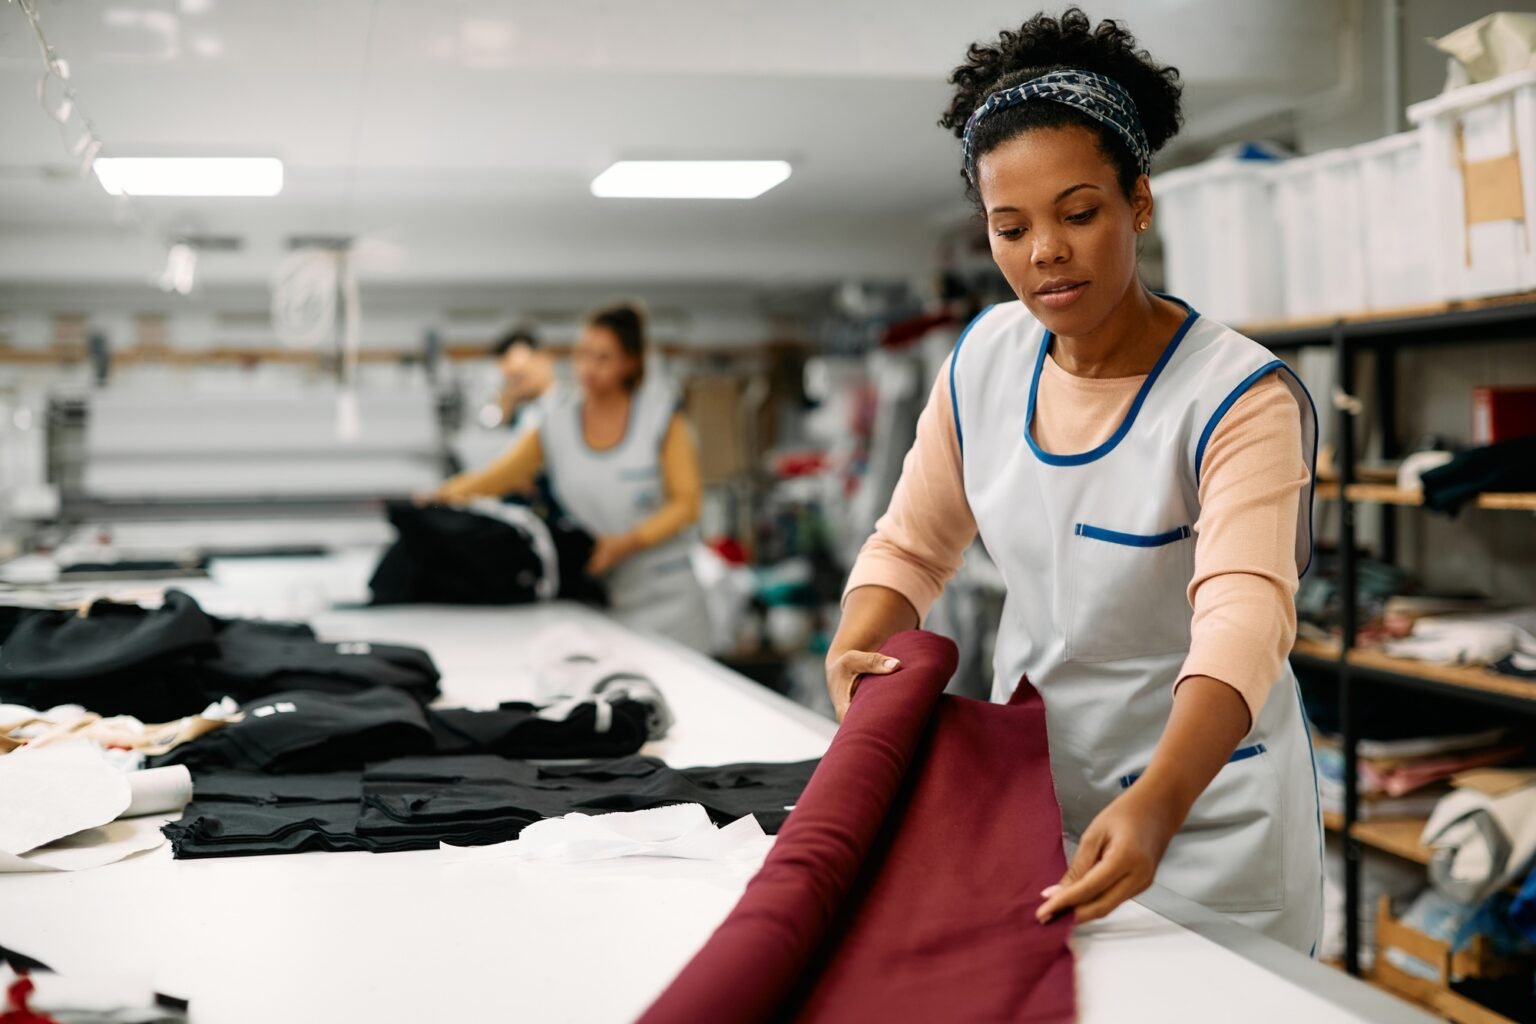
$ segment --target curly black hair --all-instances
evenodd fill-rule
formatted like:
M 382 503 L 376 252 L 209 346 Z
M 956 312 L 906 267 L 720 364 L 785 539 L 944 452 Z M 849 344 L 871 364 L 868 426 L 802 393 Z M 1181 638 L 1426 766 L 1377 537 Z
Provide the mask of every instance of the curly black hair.
M 1081 8 L 1071 7 L 1058 18 L 1042 12 L 1031 17 L 1016 31 L 1003 30 L 994 45 L 972 44 L 965 62 L 954 70 L 948 81 L 957 88 L 951 102 L 938 124 L 962 138 L 969 115 L 992 94 L 1053 70 L 1077 68 L 1098 72 L 1117 81 L 1133 99 L 1153 153 L 1176 134 L 1182 122 L 1180 74 L 1176 68 L 1155 63 L 1118 21 L 1107 19 L 1095 26 Z M 1093 131 L 1106 158 L 1115 166 L 1121 189 L 1129 199 L 1139 174 L 1136 158 L 1114 133 L 1084 113 L 1057 102 L 1024 103 L 987 117 L 974 135 L 976 157 L 1031 128 L 1082 126 Z M 967 177 L 967 194 L 979 204 L 981 197 Z

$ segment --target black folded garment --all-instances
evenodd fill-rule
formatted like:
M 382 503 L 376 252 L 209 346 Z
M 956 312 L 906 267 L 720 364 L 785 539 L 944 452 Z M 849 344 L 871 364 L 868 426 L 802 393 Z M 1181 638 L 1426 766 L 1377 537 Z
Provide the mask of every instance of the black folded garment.
M 463 509 L 392 502 L 385 507 L 398 536 L 377 566 L 370 582 L 373 604 L 428 603 L 465 604 L 519 604 L 539 601 L 541 590 L 548 596 L 599 604 L 605 602 L 604 589 L 585 572 L 596 541 L 565 515 L 545 509 L 522 506 L 522 515 L 514 519 Z M 541 557 L 541 544 L 531 532 L 536 529 L 548 534 L 549 544 Z M 545 561 L 552 553 L 554 565 Z
M 339 694 L 360 692 L 382 684 L 397 688 L 424 704 L 438 695 L 438 672 L 427 653 L 417 648 L 367 643 L 322 644 L 307 625 L 249 620 L 223 620 L 208 616 L 188 594 L 170 589 L 157 609 L 99 600 L 85 614 L 51 609 L 8 609 L 0 618 L 5 640 L 0 645 L 0 700 L 43 709 L 71 702 L 103 715 L 127 714 L 148 722 L 168 721 L 200 712 L 210 703 L 228 696 L 242 702 L 281 692 L 301 689 Z
M 1465 503 L 1486 492 L 1536 491 L 1536 436 L 1470 449 L 1456 454 L 1448 464 L 1424 472 L 1421 477 L 1425 505 L 1434 510 L 1454 514 Z
M 355 694 L 380 685 L 398 690 L 424 705 L 439 695 L 439 674 L 431 657 L 420 648 L 371 642 L 324 643 L 313 639 L 268 632 L 258 623 L 240 623 L 227 626 L 219 635 L 215 653 L 200 660 L 198 672 L 205 688 L 243 702 L 281 692 L 299 690 L 335 694 Z
M 197 659 L 215 650 L 215 625 L 190 596 L 171 589 L 158 610 L 98 600 L 84 615 L 68 610 L 33 610 L 19 615 L 0 649 L 0 701 L 44 709 L 71 702 L 103 715 L 128 714 L 150 722 L 167 721 L 202 710 L 213 699 L 202 686 L 196 670 Z
M 492 754 L 505 758 L 564 759 L 614 758 L 637 752 L 646 741 L 651 708 L 639 701 L 621 699 L 612 703 L 588 700 L 563 709 L 559 717 L 545 717 L 552 713 L 529 703 L 510 702 L 490 711 L 451 709 L 429 711 L 428 718 L 439 755 Z
M 150 760 L 152 767 L 181 764 L 200 769 L 218 768 L 276 774 L 335 771 L 361 768 L 366 762 L 431 752 L 434 742 L 424 709 L 408 692 L 382 685 L 359 693 L 341 695 L 310 691 L 290 691 L 267 696 L 243 705 L 243 719 L 204 735 Z
M 511 840 L 533 821 L 576 811 L 591 813 L 644 809 L 686 802 L 700 802 L 718 825 L 752 813 L 767 832 L 778 831 L 818 762 L 775 764 L 748 763 L 677 770 L 654 758 L 634 756 L 591 764 L 551 766 L 482 755 L 474 756 L 401 758 L 369 767 L 362 775 L 293 776 L 274 779 L 239 773 L 195 771 L 193 800 L 179 821 L 164 827 L 177 858 L 254 855 L 324 850 L 366 850 L 381 852 L 436 848 L 440 842 L 469 846 Z

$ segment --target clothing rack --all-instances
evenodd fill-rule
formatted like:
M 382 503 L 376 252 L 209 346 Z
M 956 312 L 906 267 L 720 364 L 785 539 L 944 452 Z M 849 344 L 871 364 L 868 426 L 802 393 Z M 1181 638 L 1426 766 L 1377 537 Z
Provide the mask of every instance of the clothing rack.
M 1375 356 L 1373 408 L 1363 409 L 1354 401 L 1337 402 L 1338 480 L 1317 483 L 1316 498 L 1340 503 L 1341 641 L 1335 644 L 1298 640 L 1292 652 L 1293 665 L 1336 678 L 1344 763 L 1344 814 L 1325 817 L 1325 826 L 1343 836 L 1345 879 L 1345 968 L 1352 974 L 1360 974 L 1361 867 L 1366 846 L 1420 863 L 1428 862 L 1428 851 L 1417 844 L 1418 823 L 1359 821 L 1358 777 L 1361 702 L 1390 690 L 1412 690 L 1479 704 L 1536 719 L 1536 684 L 1483 669 L 1437 665 L 1397 658 L 1353 646 L 1359 628 L 1357 518 L 1364 507 L 1378 510 L 1381 561 L 1396 562 L 1398 508 L 1422 505 L 1419 494 L 1355 480 L 1357 460 L 1354 416 L 1373 415 L 1384 459 L 1397 458 L 1403 450 L 1397 435 L 1397 352 L 1403 348 L 1457 344 L 1521 343 L 1536 346 L 1536 293 L 1365 314 L 1301 323 L 1250 325 L 1244 332 L 1276 352 L 1327 347 L 1333 355 L 1336 388 L 1345 396 L 1355 395 L 1358 356 L 1368 351 Z M 1473 507 L 1490 510 L 1536 512 L 1536 494 L 1484 494 Z

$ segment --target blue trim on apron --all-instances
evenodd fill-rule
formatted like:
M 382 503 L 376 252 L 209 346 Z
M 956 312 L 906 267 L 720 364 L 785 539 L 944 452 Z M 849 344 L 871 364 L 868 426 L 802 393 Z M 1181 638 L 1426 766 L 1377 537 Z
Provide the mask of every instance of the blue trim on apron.
M 1199 313 L 1187 304 L 1170 297 L 1170 301 L 1178 302 L 1187 309 L 1186 317 L 1166 346 L 1138 392 L 1130 408 L 1118 428 L 1104 443 L 1087 452 L 1070 455 L 1057 455 L 1045 452 L 1034 440 L 1032 430 L 1039 380 L 1053 337 L 1049 330 L 1044 332 L 1029 388 L 1024 435 L 1031 450 L 1040 461 L 1053 466 L 1078 466 L 1093 462 L 1114 450 L 1129 432 L 1153 386 L 1190 329 L 1199 318 Z
M 1226 763 L 1230 764 L 1242 761 L 1266 752 L 1267 747 L 1262 743 L 1236 749 Z M 1139 771 L 1121 777 L 1120 782 L 1122 789 L 1129 788 L 1143 773 Z
M 1079 522 L 1075 527 L 1075 535 L 1119 545 L 1148 548 L 1162 546 L 1188 538 L 1192 535 L 1191 527 L 1186 525 L 1155 535 L 1132 534 L 1115 531 Z
M 955 364 L 958 359 L 961 347 L 969 333 L 984 316 L 994 308 L 996 304 L 987 306 L 972 319 L 962 331 L 956 342 L 951 354 L 949 368 L 949 385 L 952 417 L 955 425 L 958 447 L 962 458 L 964 453 L 964 440 L 963 431 L 961 427 L 955 378 Z

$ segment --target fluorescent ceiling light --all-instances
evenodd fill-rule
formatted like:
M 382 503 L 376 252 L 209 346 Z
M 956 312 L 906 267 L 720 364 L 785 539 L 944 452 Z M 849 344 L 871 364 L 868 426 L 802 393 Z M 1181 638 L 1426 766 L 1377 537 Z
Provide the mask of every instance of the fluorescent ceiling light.
M 208 197 L 217 196 L 272 196 L 281 192 L 283 184 L 283 165 L 277 158 L 158 158 L 102 157 L 95 161 L 94 170 L 104 189 L 111 195 Z
M 759 161 L 618 161 L 597 176 L 591 183 L 592 194 L 600 197 L 655 198 L 751 199 L 761 195 L 787 179 L 791 172 L 790 163 L 779 160 Z

